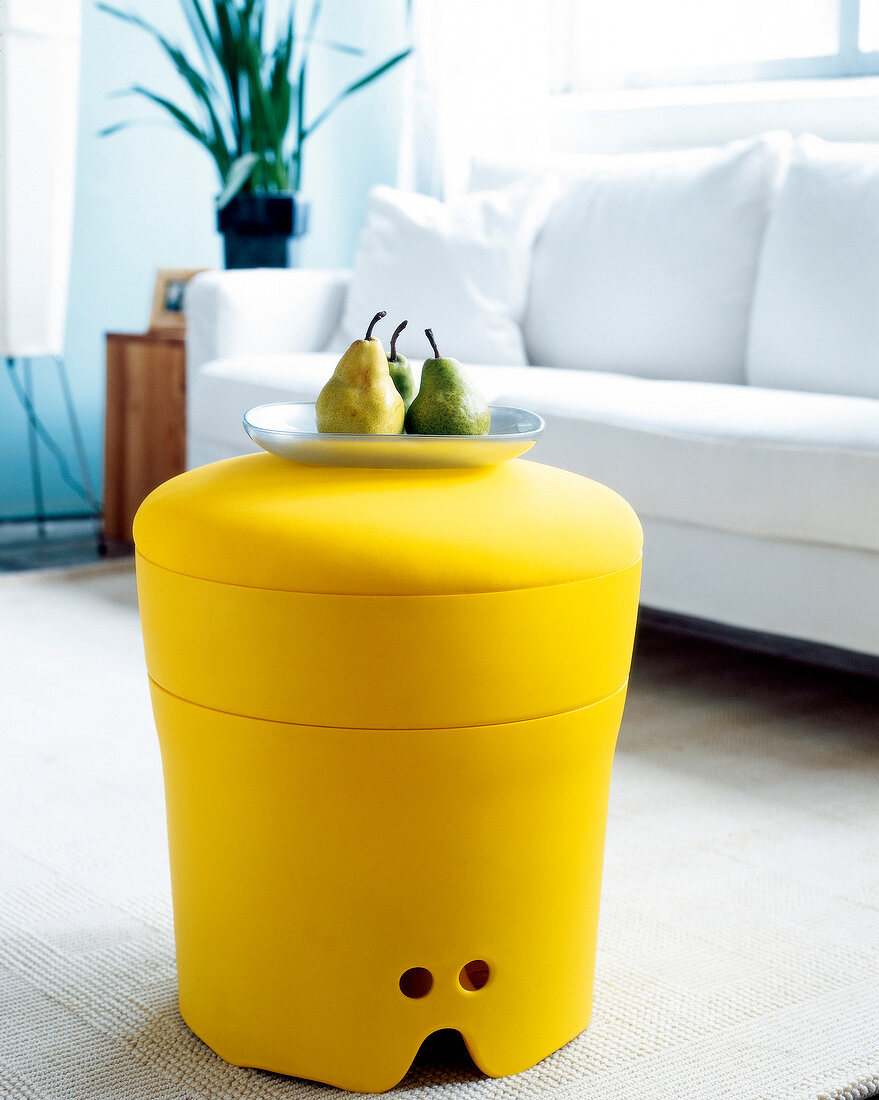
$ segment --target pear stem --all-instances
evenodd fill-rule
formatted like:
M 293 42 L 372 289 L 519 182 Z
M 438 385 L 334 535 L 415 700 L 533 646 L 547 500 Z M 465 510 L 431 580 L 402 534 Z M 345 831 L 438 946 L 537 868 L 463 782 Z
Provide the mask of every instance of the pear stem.
M 369 325 L 365 336 L 365 340 L 370 340 L 373 328 L 377 322 L 386 316 L 387 311 L 379 311 L 373 318 Z
M 407 327 L 408 321 L 404 320 L 395 330 L 391 338 L 390 345 L 390 351 L 389 360 L 396 360 L 396 341 L 400 333 Z
M 425 333 L 430 343 L 434 353 L 434 357 L 438 359 L 441 358 L 431 329 L 425 329 Z

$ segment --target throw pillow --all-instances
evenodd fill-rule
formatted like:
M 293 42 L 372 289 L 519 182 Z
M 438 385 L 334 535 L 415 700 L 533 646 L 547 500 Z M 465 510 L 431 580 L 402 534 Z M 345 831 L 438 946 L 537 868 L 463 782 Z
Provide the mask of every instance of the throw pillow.
M 747 366 L 748 382 L 757 386 L 879 398 L 879 307 L 879 144 L 830 143 L 806 134 L 797 140 L 791 165 L 770 219 L 756 287 Z
M 431 197 L 378 186 L 370 196 L 366 224 L 360 239 L 340 330 L 331 346 L 342 347 L 363 336 L 371 317 L 382 308 L 389 314 L 377 331 L 387 351 L 391 333 L 404 318 L 409 324 L 397 343 L 398 350 L 418 364 L 431 354 L 423 329 L 432 328 L 441 354 L 471 363 L 524 366 L 527 362 L 520 325 L 528 293 L 533 246 L 557 192 L 552 178 L 520 182 L 497 191 L 469 194 L 448 204 Z
M 535 247 L 531 289 L 523 328 L 530 361 L 541 366 L 616 372 L 650 377 L 734 383 L 745 381 L 745 352 L 750 310 L 761 244 L 788 138 L 784 135 L 769 135 L 720 147 L 664 154 L 578 157 Z

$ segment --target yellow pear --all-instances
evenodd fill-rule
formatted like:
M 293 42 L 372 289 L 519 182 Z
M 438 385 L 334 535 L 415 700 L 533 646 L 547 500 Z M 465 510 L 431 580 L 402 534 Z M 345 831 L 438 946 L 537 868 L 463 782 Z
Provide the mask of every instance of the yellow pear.
M 324 433 L 365 434 L 398 434 L 402 432 L 405 414 L 404 403 L 391 378 L 387 358 L 381 341 L 371 334 L 376 323 L 387 314 L 381 310 L 370 322 L 364 339 L 353 342 L 338 363 L 332 376 L 318 395 L 315 410 L 318 431 Z

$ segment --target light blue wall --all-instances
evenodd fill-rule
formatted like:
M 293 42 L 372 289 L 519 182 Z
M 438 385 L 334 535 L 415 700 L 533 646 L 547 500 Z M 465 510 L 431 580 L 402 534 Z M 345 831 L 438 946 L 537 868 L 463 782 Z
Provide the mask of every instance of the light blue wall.
M 220 267 L 222 246 L 213 226 L 212 200 L 218 186 L 210 158 L 175 130 L 163 124 L 134 127 L 104 139 L 97 136 L 101 128 L 127 117 L 157 118 L 150 106 L 133 98 L 109 98 L 112 92 L 138 82 L 171 96 L 179 86 L 175 74 L 145 35 L 96 10 L 90 0 L 85 0 L 74 233 L 66 343 L 66 359 L 93 477 L 100 492 L 103 461 L 104 335 L 107 331 L 141 332 L 147 327 L 155 270 L 164 267 Z M 306 145 L 303 190 L 313 201 L 312 230 L 302 252 L 305 266 L 349 266 L 370 188 L 378 182 L 395 182 L 403 76 L 400 68 L 344 103 Z M 316 51 L 310 93 L 315 112 L 329 94 L 405 44 L 404 0 L 381 0 L 365 6 L 354 0 L 326 0 L 322 21 L 325 33 L 371 50 L 367 60 Z M 32 504 L 24 417 L 4 377 L 0 392 L 0 517 L 31 513 Z M 76 470 L 56 377 L 51 362 L 35 362 L 36 405 Z M 82 504 L 63 482 L 52 459 L 42 451 L 47 509 L 59 512 L 79 512 Z M 185 31 L 177 0 L 132 0 L 130 6 L 185 41 Z

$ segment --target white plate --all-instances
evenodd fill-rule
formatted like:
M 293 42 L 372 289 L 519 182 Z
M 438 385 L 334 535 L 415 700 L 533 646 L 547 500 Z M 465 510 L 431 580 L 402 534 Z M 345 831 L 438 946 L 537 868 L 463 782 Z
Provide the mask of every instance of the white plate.
M 319 433 L 316 428 L 314 403 L 279 403 L 260 405 L 247 411 L 243 416 L 244 427 L 251 439 L 268 452 L 289 460 L 309 465 L 390 468 L 459 468 L 495 465 L 521 455 L 532 448 L 544 426 L 543 418 L 523 409 L 490 405 L 491 421 L 488 436 L 392 435 L 341 434 Z

